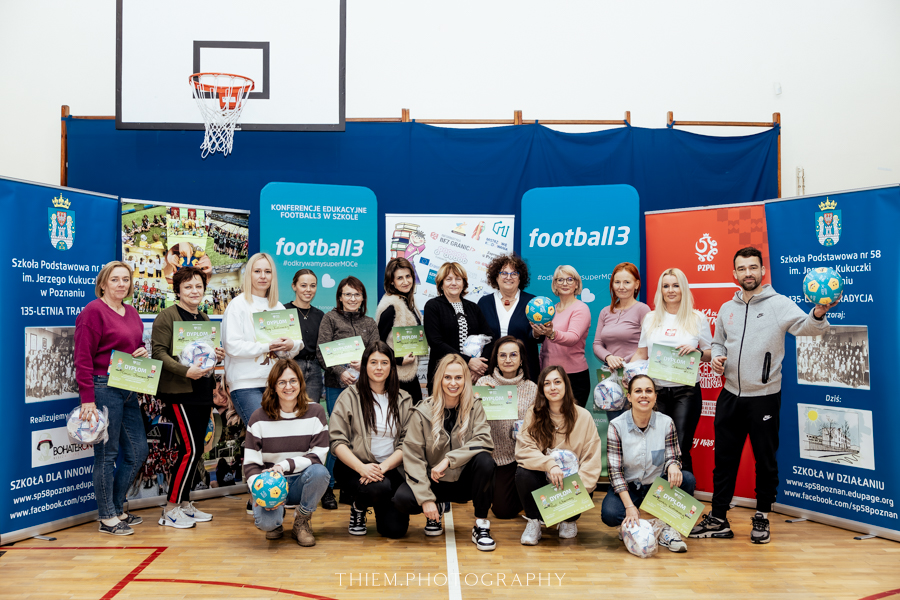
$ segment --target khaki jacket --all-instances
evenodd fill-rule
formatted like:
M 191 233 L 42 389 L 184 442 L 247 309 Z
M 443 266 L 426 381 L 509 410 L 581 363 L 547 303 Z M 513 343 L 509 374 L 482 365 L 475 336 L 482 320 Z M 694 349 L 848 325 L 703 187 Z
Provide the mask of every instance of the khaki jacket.
M 377 463 L 371 451 L 371 432 L 366 429 L 359 399 L 359 394 L 355 384 L 345 389 L 339 396 L 332 411 L 328 424 L 330 439 L 330 450 L 333 455 L 337 447 L 341 445 L 346 445 L 358 459 L 365 463 Z M 398 405 L 400 420 L 397 426 L 397 436 L 394 442 L 394 450 L 402 446 L 407 433 L 407 428 L 413 408 L 413 401 L 407 392 L 400 390 Z M 402 462 L 397 468 L 403 473 Z
M 454 426 L 449 438 L 442 427 L 437 444 L 433 444 L 431 428 L 431 397 L 416 405 L 412 412 L 403 446 L 403 464 L 407 481 L 420 505 L 428 501 L 436 501 L 436 497 L 431 488 L 431 469 L 445 458 L 449 458 L 449 467 L 441 481 L 450 482 L 457 481 L 465 465 L 479 452 L 492 452 L 493 444 L 490 428 L 480 401 L 475 401 L 470 411 L 468 426 L 461 444 L 458 435 L 458 422 Z

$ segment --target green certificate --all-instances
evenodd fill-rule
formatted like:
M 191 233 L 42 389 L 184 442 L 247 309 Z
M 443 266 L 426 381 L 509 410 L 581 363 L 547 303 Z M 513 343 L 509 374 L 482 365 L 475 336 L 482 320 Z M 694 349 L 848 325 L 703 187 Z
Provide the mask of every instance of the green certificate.
M 657 344 L 653 344 L 649 354 L 649 362 L 648 375 L 652 378 L 690 386 L 696 385 L 701 356 L 701 352 L 695 351 L 680 357 L 678 348 Z
M 108 386 L 156 396 L 157 389 L 162 368 L 162 362 L 148 357 L 136 358 L 128 353 L 113 350 L 110 361 Z
M 302 333 L 297 319 L 298 315 L 297 310 L 293 308 L 259 312 L 252 315 L 257 342 L 264 343 L 270 343 L 280 338 L 288 338 L 292 340 L 302 339 Z
M 329 367 L 361 360 L 364 349 L 364 345 L 361 336 L 356 336 L 319 344 L 326 366 Z
M 219 347 L 220 343 L 221 323 L 212 321 L 175 321 L 173 324 L 173 355 L 178 356 L 189 342 L 200 341 L 206 342 L 215 347 Z
M 702 503 L 679 488 L 672 488 L 668 482 L 661 477 L 657 477 L 651 485 L 651 488 L 639 508 L 657 517 L 686 537 L 689 533 L 701 515 L 703 507 Z
M 396 327 L 392 328 L 392 332 L 394 347 L 394 352 L 396 357 L 406 357 L 411 351 L 414 356 L 423 356 L 428 354 L 428 346 L 424 334 L 424 330 L 423 326 L 410 326 L 406 327 Z
M 558 490 L 550 484 L 532 492 L 543 521 L 548 527 L 594 508 L 593 500 L 585 489 L 580 477 L 577 473 L 564 478 L 562 490 Z
M 518 419 L 518 391 L 516 386 L 498 386 L 494 388 L 487 386 L 473 386 L 473 393 L 476 400 L 480 399 L 487 420 L 514 420 Z

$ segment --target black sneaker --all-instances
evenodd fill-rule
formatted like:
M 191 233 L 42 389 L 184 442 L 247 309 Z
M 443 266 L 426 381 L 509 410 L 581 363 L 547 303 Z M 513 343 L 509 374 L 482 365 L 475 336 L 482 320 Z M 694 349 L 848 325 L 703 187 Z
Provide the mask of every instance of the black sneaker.
M 697 525 L 694 526 L 689 536 L 691 538 L 733 538 L 734 534 L 730 527 L 728 520 L 715 517 L 711 514 L 706 514 Z
M 254 514 L 252 502 L 248 500 L 247 504 L 246 505 L 246 512 L 247 514 L 252 516 Z
M 478 523 L 473 527 L 472 536 L 472 541 L 480 551 L 491 551 L 495 549 L 496 545 L 490 534 L 490 525 L 487 519 L 483 520 L 487 523 L 487 527 L 479 527 Z
M 427 519 L 424 529 L 425 536 L 438 536 L 443 534 L 442 517 L 444 510 L 444 503 L 437 503 L 437 505 L 439 516 L 437 520 Z
M 354 506 L 351 506 L 350 513 L 350 520 L 348 530 L 351 535 L 363 536 L 367 534 L 367 524 L 366 526 L 367 516 L 366 511 L 358 509 Z
M 752 519 L 751 542 L 757 544 L 765 544 L 771 541 L 770 535 L 769 520 L 763 516 L 761 512 L 756 512 Z
M 105 533 L 117 536 L 125 536 L 134 534 L 134 530 L 123 521 L 119 521 L 116 525 L 112 526 L 105 525 L 101 520 L 99 527 L 100 533 Z
M 335 510 L 339 507 L 332 488 L 328 488 L 323 496 L 321 500 L 321 504 L 323 509 L 331 510 Z

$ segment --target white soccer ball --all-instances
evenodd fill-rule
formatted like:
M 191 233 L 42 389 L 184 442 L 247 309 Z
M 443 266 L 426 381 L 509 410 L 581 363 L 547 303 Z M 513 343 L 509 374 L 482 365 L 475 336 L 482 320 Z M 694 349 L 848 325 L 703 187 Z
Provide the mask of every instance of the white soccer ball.
M 637 526 L 623 527 L 623 539 L 626 549 L 632 554 L 641 558 L 648 558 L 656 554 L 658 550 L 658 546 L 657 537 L 653 527 L 648 521 L 641 519 Z

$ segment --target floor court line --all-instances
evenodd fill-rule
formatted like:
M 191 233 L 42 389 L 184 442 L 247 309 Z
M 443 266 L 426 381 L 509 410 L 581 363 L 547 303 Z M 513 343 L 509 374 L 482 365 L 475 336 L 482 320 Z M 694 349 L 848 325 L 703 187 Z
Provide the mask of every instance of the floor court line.
M 456 544 L 453 514 L 451 509 L 444 514 L 444 519 L 447 565 L 447 571 L 449 600 L 462 600 L 461 591 L 461 587 Z

